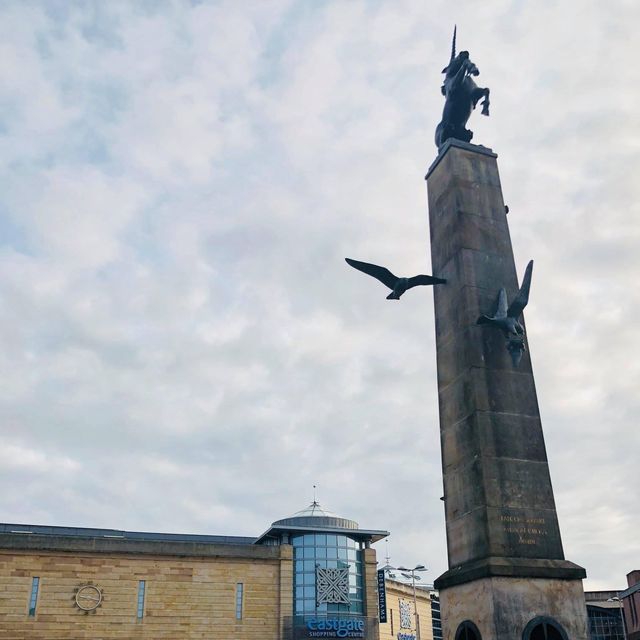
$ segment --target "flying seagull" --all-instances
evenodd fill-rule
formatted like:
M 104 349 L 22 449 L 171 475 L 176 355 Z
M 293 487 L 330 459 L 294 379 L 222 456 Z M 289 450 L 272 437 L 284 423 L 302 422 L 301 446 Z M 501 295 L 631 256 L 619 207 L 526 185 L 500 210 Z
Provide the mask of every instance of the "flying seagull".
M 426 275 L 419 275 L 409 278 L 403 277 L 399 278 L 389 271 L 387 268 L 372 264 L 358 261 L 349 258 L 345 258 L 346 262 L 354 268 L 379 280 L 393 291 L 387 297 L 387 299 L 399 300 L 402 295 L 410 288 L 421 285 L 433 285 L 446 283 L 445 279 L 438 278 Z
M 533 259 L 527 265 L 520 289 L 512 303 L 508 307 L 507 295 L 504 287 L 499 291 L 497 308 L 494 317 L 483 315 L 477 319 L 477 325 L 488 324 L 501 329 L 507 340 L 507 348 L 511 354 L 514 366 L 517 366 L 525 349 L 524 342 L 524 329 L 518 320 L 528 302 L 533 268 Z

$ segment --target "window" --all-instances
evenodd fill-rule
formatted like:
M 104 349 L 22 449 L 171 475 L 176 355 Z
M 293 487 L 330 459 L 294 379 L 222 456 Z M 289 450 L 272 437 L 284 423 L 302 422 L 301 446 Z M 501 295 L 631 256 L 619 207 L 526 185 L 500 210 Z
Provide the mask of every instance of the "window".
M 560 634 L 557 629 L 552 626 L 547 624 L 541 623 L 532 629 L 529 638 L 532 640 L 562 640 L 562 636 Z
M 137 618 L 139 619 L 143 618 L 144 612 L 145 592 L 146 586 L 144 580 L 140 580 L 139 583 L 137 602 Z
M 237 583 L 236 588 L 236 612 L 235 616 L 237 620 L 242 620 L 243 596 L 243 583 Z
M 617 608 L 610 609 L 592 605 L 587 605 L 587 611 L 590 630 L 590 640 L 625 640 L 621 616 L 621 610 Z
M 481 635 L 478 629 L 474 623 L 468 620 L 466 620 L 460 624 L 456 632 L 455 640 L 482 640 Z
M 440 602 L 435 594 L 431 593 L 430 595 L 431 603 L 432 620 L 433 640 L 443 640 L 441 621 Z
M 568 640 L 568 636 L 562 627 L 554 619 L 544 616 L 540 616 L 530 621 L 525 628 L 522 636 L 523 640 Z
M 32 581 L 32 585 L 29 604 L 28 616 L 35 616 L 36 610 L 37 596 L 38 598 L 39 583 L 40 577 L 33 577 Z

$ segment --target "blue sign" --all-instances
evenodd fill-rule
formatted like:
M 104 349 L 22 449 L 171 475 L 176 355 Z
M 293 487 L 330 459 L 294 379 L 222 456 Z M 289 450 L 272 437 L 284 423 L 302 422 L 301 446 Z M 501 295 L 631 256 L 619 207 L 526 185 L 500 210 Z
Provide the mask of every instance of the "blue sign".
M 382 624 L 387 622 L 386 588 L 385 577 L 385 573 L 384 569 L 379 569 L 377 572 L 378 603 L 379 605 L 379 620 Z
M 308 632 L 308 637 L 319 638 L 365 638 L 365 622 L 363 619 L 351 618 L 335 618 L 311 618 L 306 621 L 306 625 Z
M 409 634 L 401 632 L 397 634 L 397 640 L 416 640 L 416 636 L 413 634 Z

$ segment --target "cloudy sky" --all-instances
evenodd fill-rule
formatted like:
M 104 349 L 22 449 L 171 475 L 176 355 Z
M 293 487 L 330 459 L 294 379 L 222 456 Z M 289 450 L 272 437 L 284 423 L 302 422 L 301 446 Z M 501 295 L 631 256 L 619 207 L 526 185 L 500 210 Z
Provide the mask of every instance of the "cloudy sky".
M 442 112 L 441 70 L 448 61 L 452 28 L 457 21 L 459 48 L 469 49 L 481 72 L 479 84 L 491 87 L 491 118 L 472 115 L 473 140 L 497 150 L 518 271 L 533 257 L 537 263 L 526 320 L 566 557 L 588 569 L 587 588 L 624 588 L 626 572 L 639 567 L 639 372 L 637 320 L 640 304 L 639 118 L 640 68 L 633 43 L 640 14 L 636 0 L 561 2 L 410 0 L 280 0 L 80 2 L 8 1 L 0 6 L 0 136 L 0 521 L 176 532 L 253 535 L 310 502 L 314 483 L 322 505 L 369 528 L 388 529 L 391 563 L 425 563 L 431 580 L 447 569 L 438 430 L 432 291 L 411 290 L 400 302 L 387 302 L 383 287 L 345 266 L 344 255 L 385 264 L 406 275 L 430 270 L 424 172 L 435 156 L 433 132 Z

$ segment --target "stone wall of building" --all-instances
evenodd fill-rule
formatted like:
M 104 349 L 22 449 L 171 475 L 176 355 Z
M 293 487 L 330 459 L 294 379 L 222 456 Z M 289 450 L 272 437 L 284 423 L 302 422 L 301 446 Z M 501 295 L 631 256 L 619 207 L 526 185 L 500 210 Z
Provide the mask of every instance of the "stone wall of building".
M 104 529 L 0 523 L 0 640 L 117 640 L 196 640 L 289 640 L 315 637 L 320 627 L 340 638 L 350 624 L 355 638 L 379 640 L 375 551 L 368 545 L 389 535 L 386 531 L 360 530 L 355 522 L 348 528 L 340 528 L 346 519 L 332 517 L 316 503 L 302 512 L 305 525 L 296 528 L 296 516 L 274 524 L 260 537 L 140 532 Z M 343 551 L 344 562 L 356 559 L 349 605 L 333 594 L 321 613 L 314 597 L 318 566 L 322 559 L 337 565 Z M 311 555 L 304 553 L 295 562 L 301 565 L 302 587 L 295 586 L 294 551 L 311 549 Z M 294 596 L 302 588 L 302 602 L 311 601 L 312 607 L 294 616 Z M 296 542 L 308 538 L 312 545 L 296 547 Z M 318 529 L 307 527 L 310 517 Z M 359 589 L 361 571 L 364 589 Z
M 238 547 L 235 554 L 182 557 L 162 555 L 139 555 L 108 553 L 25 551 L 0 549 L 0 637 L 4 640 L 42 640 L 95 638 L 108 639 L 173 639 L 220 638 L 277 640 L 280 636 L 280 615 L 291 612 L 291 547 Z M 78 587 L 91 582 L 103 591 L 104 601 L 94 612 L 85 613 L 75 605 L 75 593 Z M 140 579 L 146 582 L 143 618 L 137 618 L 137 598 Z M 29 604 L 34 576 L 39 578 L 35 615 L 29 616 Z M 236 591 L 238 582 L 243 584 L 242 619 L 236 619 Z
M 431 601 L 428 590 L 416 589 L 416 597 L 419 627 L 419 636 L 416 629 L 416 621 L 414 611 L 413 586 L 387 579 L 386 583 L 387 617 L 387 623 L 380 624 L 380 640 L 408 640 L 412 637 L 416 640 L 433 640 Z M 401 626 L 401 602 L 410 610 L 410 627 Z

